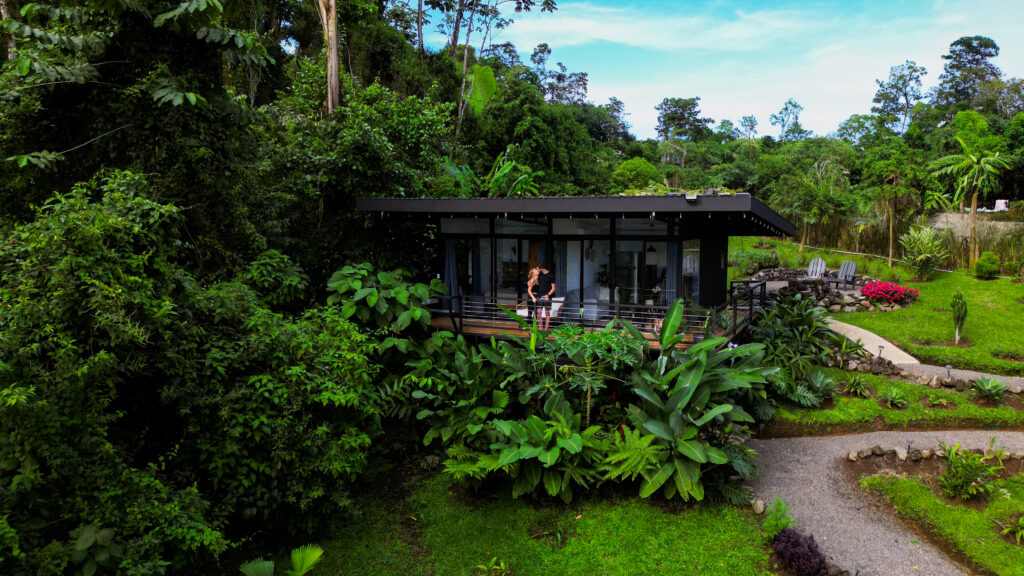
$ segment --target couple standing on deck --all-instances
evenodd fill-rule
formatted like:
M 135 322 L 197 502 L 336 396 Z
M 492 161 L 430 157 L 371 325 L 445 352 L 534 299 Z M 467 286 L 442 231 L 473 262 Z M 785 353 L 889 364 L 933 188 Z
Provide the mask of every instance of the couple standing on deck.
M 536 311 L 538 318 L 538 328 L 545 330 L 549 329 L 551 309 L 551 301 L 556 289 L 554 274 L 541 262 L 536 267 L 530 270 L 527 291 L 531 299 L 531 308 Z

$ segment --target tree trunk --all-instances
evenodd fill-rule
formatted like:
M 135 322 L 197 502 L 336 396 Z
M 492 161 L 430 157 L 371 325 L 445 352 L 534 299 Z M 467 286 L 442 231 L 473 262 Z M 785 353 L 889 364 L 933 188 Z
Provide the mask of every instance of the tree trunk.
M 973 268 L 978 257 L 978 245 L 976 233 L 976 213 L 979 193 L 975 192 L 972 197 L 971 208 L 971 215 L 969 253 L 969 267 Z
M 457 47 L 459 38 L 462 19 L 463 5 L 464 0 L 458 0 L 456 7 L 456 13 L 454 26 L 451 43 L 450 53 L 450 57 L 454 59 L 456 55 Z
M 337 24 L 337 0 L 318 0 L 317 5 L 324 35 L 325 44 L 328 50 L 327 59 L 327 98 L 326 103 L 327 113 L 331 115 L 340 103 L 340 90 L 338 41 Z
M 13 19 L 18 12 L 18 7 L 15 0 L 0 0 L 0 20 Z M 6 47 L 7 59 L 12 60 L 15 58 L 16 42 L 13 34 L 4 34 L 5 43 Z
M 893 199 L 889 207 L 889 243 L 888 266 L 891 269 L 893 265 L 894 249 L 894 231 L 895 209 L 894 205 L 895 203 L 895 199 Z
M 587 390 L 586 423 L 586 428 L 590 428 L 591 404 L 591 395 L 592 393 L 591 388 L 588 387 Z
M 418 49 L 420 62 L 422 67 L 424 60 L 423 30 L 423 0 L 418 0 L 417 23 L 417 27 Z
M 803 232 L 802 232 L 800 244 L 798 249 L 798 253 L 802 253 L 805 245 L 808 234 L 808 230 L 809 226 L 806 222 L 804 224 Z
M 469 41 L 472 29 L 476 9 L 479 4 L 479 0 L 471 0 L 473 4 L 468 23 L 462 66 L 463 68 L 460 94 L 455 135 L 455 141 L 458 141 L 461 125 L 468 100 L 466 93 L 466 85 L 468 73 L 468 55 Z

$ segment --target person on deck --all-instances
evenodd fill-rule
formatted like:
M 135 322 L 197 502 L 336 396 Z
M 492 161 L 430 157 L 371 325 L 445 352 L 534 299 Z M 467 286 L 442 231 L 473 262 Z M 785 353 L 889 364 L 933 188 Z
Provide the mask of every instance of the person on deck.
M 552 301 L 551 300 L 556 290 L 555 278 L 553 273 L 542 262 L 536 267 L 539 271 L 536 283 L 527 289 L 536 310 L 539 322 L 539 328 L 543 330 L 548 330 L 550 325 L 550 318 Z

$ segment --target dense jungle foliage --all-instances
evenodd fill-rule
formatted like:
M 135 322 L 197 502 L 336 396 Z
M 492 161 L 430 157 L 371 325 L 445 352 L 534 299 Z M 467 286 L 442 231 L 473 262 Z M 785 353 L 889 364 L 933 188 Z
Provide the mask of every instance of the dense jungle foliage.
M 217 561 L 240 546 L 265 546 L 283 535 L 303 535 L 358 508 L 358 479 L 375 458 L 424 444 L 444 451 L 446 473 L 476 485 L 508 483 L 516 495 L 571 497 L 604 482 L 634 483 L 640 495 L 741 498 L 734 482 L 754 472 L 742 443 L 746 427 L 769 414 L 774 400 L 813 405 L 835 388 L 804 361 L 758 345 L 714 351 L 715 341 L 655 358 L 626 326 L 583 336 L 566 327 L 552 338 L 474 345 L 446 333 L 431 333 L 424 301 L 446 290 L 426 277 L 432 244 L 424 228 L 381 222 L 353 211 L 356 196 L 583 195 L 716 188 L 743 189 L 761 197 L 799 225 L 803 240 L 884 252 L 923 215 L 973 200 L 1024 199 L 1024 81 L 1006 76 L 990 62 L 1000 49 L 982 36 L 955 39 L 933 90 L 922 93 L 924 69 L 909 61 L 879 81 L 872 114 L 853 116 L 829 135 L 812 135 L 799 124 L 800 104 L 788 100 L 771 120 L 779 133 L 762 136 L 753 117 L 715 122 L 700 115 L 699 98 L 668 95 L 659 107 L 659 140 L 635 139 L 622 101 L 589 102 L 586 74 L 552 62 L 552 48 L 492 43 L 513 12 L 556 10 L 555 0 L 394 2 L 389 0 L 344 2 L 324 21 L 317 4 L 286 0 L 222 3 L 217 0 L 73 0 L 52 4 L 0 0 L 0 530 L 0 572 L 6 574 L 235 572 Z M 1006 261 L 1024 262 L 1024 237 L 1015 231 L 999 237 L 978 233 L 980 248 Z M 423 47 L 423 26 L 438 26 L 450 37 L 444 48 Z M 967 264 L 961 237 L 947 237 L 946 259 Z M 791 311 L 816 332 L 821 320 L 798 305 Z M 770 316 L 762 327 L 780 338 L 806 338 L 784 332 Z

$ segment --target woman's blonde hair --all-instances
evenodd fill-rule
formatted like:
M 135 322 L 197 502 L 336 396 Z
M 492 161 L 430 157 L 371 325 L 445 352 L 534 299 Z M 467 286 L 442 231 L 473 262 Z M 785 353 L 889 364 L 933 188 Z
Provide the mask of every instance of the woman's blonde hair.
M 529 273 L 528 280 L 528 287 L 536 284 L 538 279 L 539 273 L 539 268 L 535 268 L 531 269 Z

